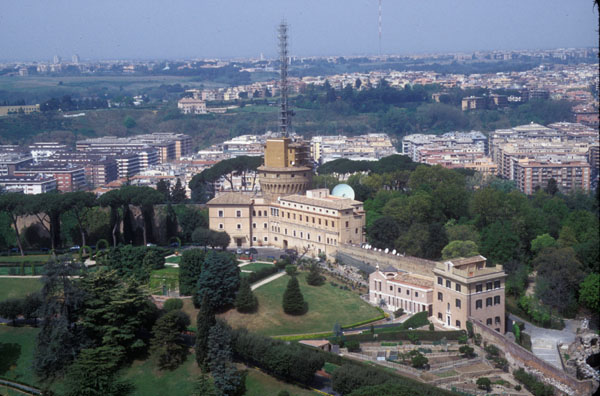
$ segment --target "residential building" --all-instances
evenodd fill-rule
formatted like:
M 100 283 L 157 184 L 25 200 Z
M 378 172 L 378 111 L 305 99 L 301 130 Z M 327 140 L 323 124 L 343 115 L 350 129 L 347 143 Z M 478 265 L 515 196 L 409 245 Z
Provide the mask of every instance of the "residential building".
M 28 114 L 40 111 L 40 104 L 34 105 L 16 105 L 4 106 L 0 106 L 0 116 L 5 116 L 11 114 L 17 114 L 21 113 L 24 114 Z
M 62 192 L 69 192 L 78 191 L 86 187 L 84 167 L 82 166 L 75 166 L 71 164 L 46 164 L 42 163 L 17 170 L 14 173 L 15 176 L 31 176 L 33 177 L 38 175 L 55 178 L 57 185 L 57 189 Z
M 505 329 L 505 280 L 506 276 L 502 266 L 498 265 L 491 267 L 487 266 L 485 257 L 480 255 L 467 258 L 459 258 L 437 263 L 433 271 L 434 278 L 433 295 L 433 316 L 445 327 L 455 329 L 466 329 L 466 320 L 477 320 L 483 323 L 499 332 L 504 333 Z
M 4 153 L 0 153 L 0 176 L 12 176 L 15 170 L 18 170 L 24 167 L 31 165 L 33 161 L 33 158 L 27 154 L 15 152 L 8 152 Z
M 463 111 L 471 110 L 480 109 L 485 107 L 485 98 L 481 97 L 470 96 L 462 99 L 462 101 L 461 106 Z
M 57 189 L 57 182 L 53 177 L 41 176 L 40 175 L 34 176 L 4 176 L 0 176 L 0 186 L 8 192 L 21 192 L 25 194 L 39 194 L 49 192 Z
M 345 158 L 355 160 L 376 160 L 391 155 L 398 154 L 391 140 L 387 134 L 377 133 L 370 134 L 355 136 L 313 136 L 311 139 L 311 155 L 314 161 L 321 164 L 341 158 Z
M 207 109 L 205 100 L 198 99 L 194 98 L 183 98 L 178 101 L 178 109 L 184 114 L 207 114 Z
M 520 159 L 514 158 L 513 160 L 514 179 L 517 184 L 517 188 L 524 193 L 529 195 L 534 193 L 538 188 L 545 188 L 551 178 L 557 182 L 557 186 L 561 191 L 566 193 L 573 190 L 578 189 L 586 191 L 590 191 L 591 171 L 590 166 L 584 157 L 573 157 L 561 156 L 546 156 L 534 159 L 528 158 Z
M 428 316 L 431 316 L 433 311 L 433 278 L 425 276 L 400 272 L 396 269 L 390 266 L 389 268 L 381 270 L 377 264 L 376 270 L 369 275 L 369 302 L 374 305 L 383 307 L 392 312 L 401 309 L 408 313 L 428 312 Z

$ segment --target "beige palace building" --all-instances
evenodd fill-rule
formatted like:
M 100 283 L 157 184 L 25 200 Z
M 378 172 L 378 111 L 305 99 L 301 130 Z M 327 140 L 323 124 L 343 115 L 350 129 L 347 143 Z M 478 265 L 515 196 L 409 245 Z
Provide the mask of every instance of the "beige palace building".
M 309 190 L 313 178 L 308 145 L 302 142 L 292 142 L 290 138 L 284 138 L 266 140 L 265 164 L 258 169 L 262 194 L 239 192 L 227 192 L 219 194 L 208 202 L 210 228 L 217 231 L 226 231 L 231 237 L 231 247 L 272 246 L 284 249 L 295 249 L 314 257 L 323 253 L 330 257 L 334 257 L 340 244 L 362 244 L 364 240 L 365 214 L 362 202 L 330 195 L 328 189 Z
M 435 278 L 433 301 L 433 316 L 447 328 L 466 329 L 466 323 L 469 318 L 476 320 L 499 332 L 504 333 L 505 327 L 505 281 L 506 275 L 501 265 L 490 267 L 486 266 L 486 258 L 480 255 L 474 257 L 453 259 L 438 263 L 432 272 Z
M 391 311 L 395 311 L 401 308 L 406 312 L 413 313 L 428 311 L 428 316 L 432 316 L 433 288 L 433 282 L 432 278 L 415 274 L 403 273 L 392 267 L 382 270 L 377 266 L 376 271 L 369 275 L 369 302 L 374 305 L 382 306 Z

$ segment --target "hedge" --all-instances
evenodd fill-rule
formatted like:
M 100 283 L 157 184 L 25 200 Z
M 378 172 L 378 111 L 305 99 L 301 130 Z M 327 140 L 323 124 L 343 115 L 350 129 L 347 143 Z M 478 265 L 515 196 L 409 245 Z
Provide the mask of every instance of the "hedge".
M 411 328 L 416 329 L 418 328 L 429 324 L 428 317 L 428 312 L 424 311 L 425 312 L 420 312 L 412 316 L 400 325 L 403 329 L 407 329 Z
M 278 272 L 279 271 L 277 267 L 275 266 L 271 266 L 273 267 L 266 267 L 254 272 L 250 273 L 246 277 L 251 284 L 261 280 Z
M 374 334 L 368 333 L 353 335 L 344 335 L 346 341 L 372 342 L 381 341 L 387 341 L 410 340 L 409 335 L 413 334 L 417 336 L 419 341 L 438 341 L 444 338 L 448 340 L 457 340 L 466 334 L 464 330 L 450 331 L 439 331 L 417 330 L 403 330 L 399 331 Z
M 332 337 L 334 333 L 330 332 L 325 332 L 323 333 L 314 333 L 299 335 L 293 335 L 285 336 L 287 335 L 278 336 L 274 336 L 271 338 L 278 339 L 284 341 L 296 341 L 312 339 L 328 339 Z
M 380 308 L 376 308 L 380 311 L 380 315 L 374 318 L 369 319 L 354 323 L 346 326 L 342 326 L 342 329 L 350 329 L 364 325 L 380 320 L 384 319 L 386 316 L 382 309 Z

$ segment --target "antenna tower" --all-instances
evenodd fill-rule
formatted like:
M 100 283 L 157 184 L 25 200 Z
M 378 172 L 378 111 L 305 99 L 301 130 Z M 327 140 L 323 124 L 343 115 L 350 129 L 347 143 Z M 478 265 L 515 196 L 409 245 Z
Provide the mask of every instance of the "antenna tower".
M 279 46 L 280 68 L 280 113 L 280 133 L 286 138 L 291 128 L 291 119 L 292 113 L 288 107 L 288 84 L 287 80 L 288 70 L 288 26 L 284 19 L 279 26 L 278 30 Z
M 381 57 L 381 49 L 382 29 L 382 0 L 379 0 L 379 5 L 378 12 L 379 10 L 378 19 L 378 24 L 379 42 L 379 57 Z

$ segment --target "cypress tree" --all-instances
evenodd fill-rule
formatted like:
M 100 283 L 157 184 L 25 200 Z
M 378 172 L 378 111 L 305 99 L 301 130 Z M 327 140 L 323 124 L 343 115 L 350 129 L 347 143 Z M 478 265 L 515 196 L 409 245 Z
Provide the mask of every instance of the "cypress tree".
M 294 275 L 289 281 L 286 289 L 283 296 L 283 302 L 282 302 L 284 313 L 291 315 L 303 315 L 306 311 L 305 304 L 303 296 L 301 292 L 297 278 Z
M 256 311 L 258 304 L 257 298 L 253 293 L 251 289 L 250 282 L 246 278 L 242 278 L 240 288 L 236 297 L 235 306 L 238 312 L 244 313 L 248 313 Z
M 209 333 L 211 328 L 216 322 L 214 312 L 209 303 L 207 292 L 204 292 L 197 318 L 197 324 L 196 343 L 195 347 L 197 364 L 201 367 L 204 372 L 208 370 L 207 358 Z

